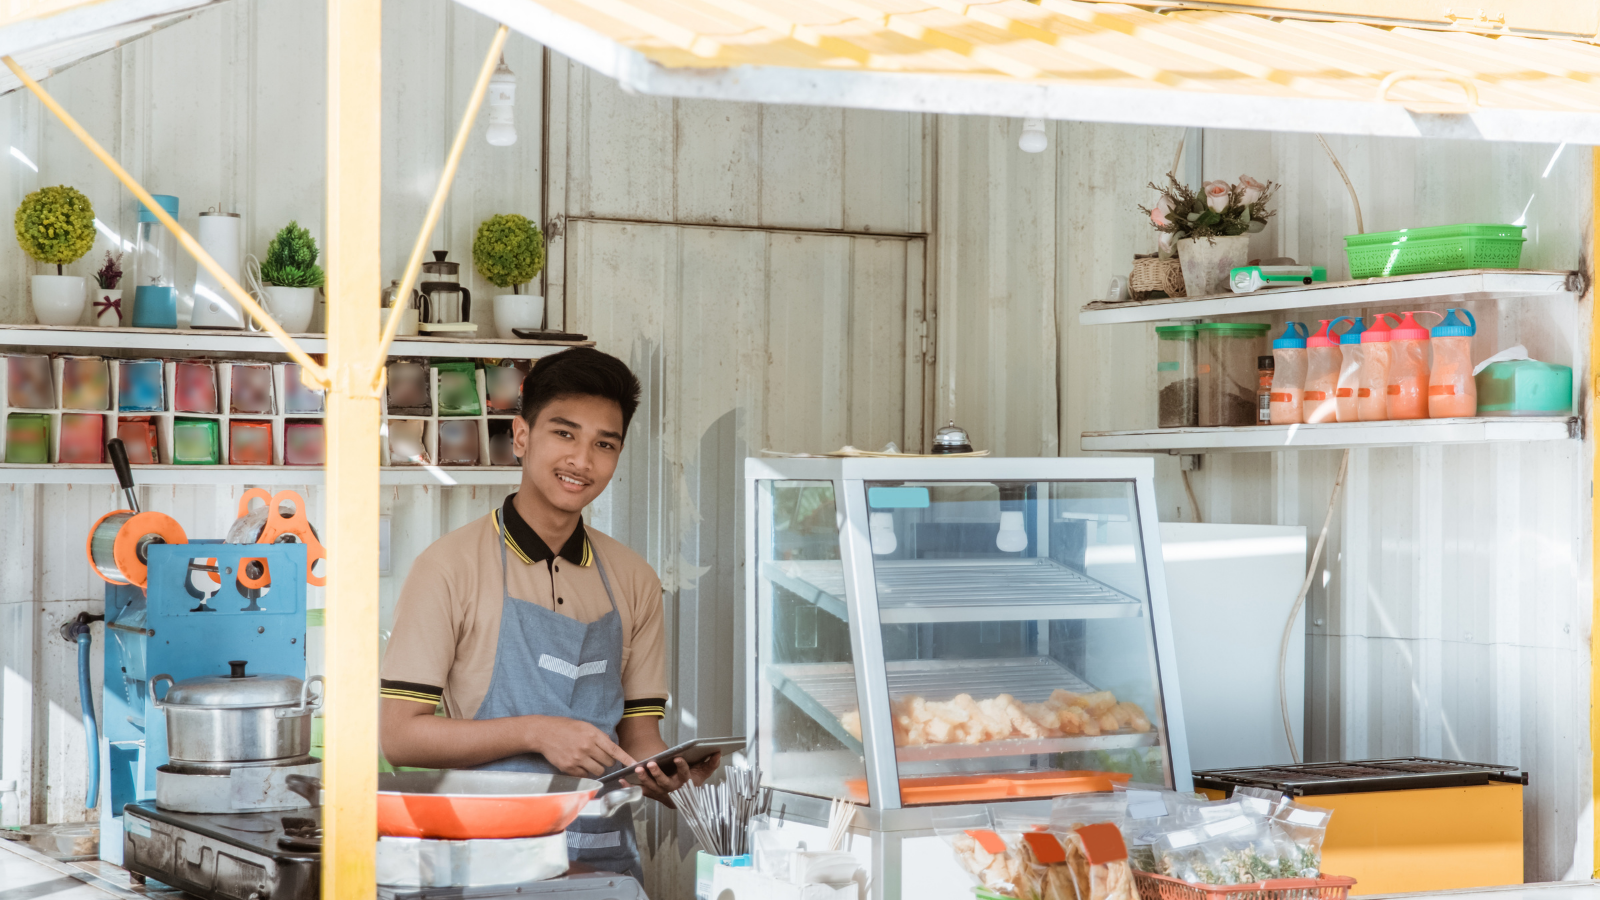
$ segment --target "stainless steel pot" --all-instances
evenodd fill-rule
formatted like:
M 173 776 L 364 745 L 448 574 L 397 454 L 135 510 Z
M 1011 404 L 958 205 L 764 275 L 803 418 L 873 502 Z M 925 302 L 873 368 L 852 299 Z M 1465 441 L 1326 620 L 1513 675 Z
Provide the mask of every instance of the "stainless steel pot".
M 258 764 L 304 757 L 310 752 L 312 714 L 321 706 L 322 693 L 311 691 L 311 684 L 323 681 L 319 675 L 303 682 L 288 675 L 246 675 L 246 661 L 230 661 L 231 674 L 173 681 L 170 675 L 160 674 L 150 681 L 153 705 L 166 714 L 168 754 L 174 763 L 225 767 L 243 763 Z M 170 685 L 165 697 L 155 697 L 158 684 L 164 681 Z

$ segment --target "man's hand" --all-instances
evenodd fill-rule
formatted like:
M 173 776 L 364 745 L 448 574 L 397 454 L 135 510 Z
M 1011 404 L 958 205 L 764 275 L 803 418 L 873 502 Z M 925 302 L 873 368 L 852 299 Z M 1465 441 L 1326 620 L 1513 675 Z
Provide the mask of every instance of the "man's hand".
M 541 755 L 560 771 L 571 776 L 597 778 L 614 763 L 633 765 L 635 760 L 597 728 L 587 722 L 559 717 L 529 716 L 530 748 Z
M 669 795 L 690 778 L 697 786 L 702 785 L 714 771 L 720 760 L 720 750 L 691 767 L 681 756 L 674 760 L 674 768 L 670 773 L 653 761 L 634 768 L 631 774 L 623 779 L 638 784 L 646 795 L 668 806 L 673 806 Z

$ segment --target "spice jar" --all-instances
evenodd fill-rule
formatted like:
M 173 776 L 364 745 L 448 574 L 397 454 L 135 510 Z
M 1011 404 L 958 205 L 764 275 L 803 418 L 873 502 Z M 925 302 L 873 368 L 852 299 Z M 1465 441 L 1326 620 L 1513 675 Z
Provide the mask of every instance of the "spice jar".
M 1257 391 L 1258 413 L 1258 424 L 1266 425 L 1271 423 L 1271 414 L 1270 407 L 1273 375 L 1274 375 L 1274 356 L 1265 355 L 1258 358 L 1258 384 Z
M 1287 322 L 1283 335 L 1273 341 L 1274 371 L 1270 408 L 1271 425 L 1299 424 L 1302 420 L 1303 391 L 1307 368 L 1307 328 L 1302 322 Z
M 1357 398 L 1363 353 L 1361 337 L 1365 329 L 1360 317 L 1341 317 L 1330 324 L 1330 332 L 1342 321 L 1350 321 L 1353 326 L 1339 336 L 1341 361 L 1335 394 L 1336 420 L 1341 423 L 1358 421 Z
M 1329 327 L 1332 320 L 1320 320 L 1320 329 L 1307 339 L 1307 372 L 1302 395 L 1302 422 L 1310 424 L 1336 421 L 1336 389 L 1342 358 L 1338 342 Z
M 1387 416 L 1391 421 L 1428 418 L 1429 342 L 1430 336 L 1428 330 L 1414 320 L 1414 316 L 1429 312 L 1435 315 L 1442 315 L 1433 311 L 1406 312 L 1402 321 L 1391 330 L 1390 344 L 1391 354 L 1386 388 Z
M 1156 327 L 1158 343 L 1157 383 L 1158 387 L 1158 427 L 1192 427 L 1199 424 L 1197 368 L 1197 328 L 1193 323 Z
M 1256 362 L 1269 325 L 1253 323 L 1206 323 L 1198 326 L 1198 351 L 1199 425 L 1203 427 L 1220 426 L 1250 426 L 1256 423 L 1255 385 L 1258 380 Z
M 1398 321 L 1398 317 L 1390 313 L 1383 313 L 1375 316 L 1375 323 L 1361 335 L 1362 358 L 1357 391 L 1357 415 L 1359 421 L 1387 421 L 1387 389 L 1388 373 L 1391 356 L 1390 340 L 1392 332 L 1386 318 Z
M 1442 322 L 1430 331 L 1433 355 L 1428 391 L 1429 418 L 1466 417 L 1476 416 L 1477 411 L 1477 394 L 1471 355 L 1472 338 L 1476 329 L 1473 315 L 1467 309 L 1450 309 Z M 1455 313 L 1465 314 L 1468 323 L 1461 323 Z

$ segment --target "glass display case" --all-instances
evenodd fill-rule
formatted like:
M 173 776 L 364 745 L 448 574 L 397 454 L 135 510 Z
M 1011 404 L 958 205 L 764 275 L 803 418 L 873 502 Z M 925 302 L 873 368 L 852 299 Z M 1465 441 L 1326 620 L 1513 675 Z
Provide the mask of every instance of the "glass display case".
M 769 786 L 784 792 L 812 798 L 847 798 L 878 811 L 1048 797 L 1130 781 L 1187 789 L 1190 781 L 1161 566 L 1150 459 L 768 459 L 747 461 L 747 517 L 751 741 Z

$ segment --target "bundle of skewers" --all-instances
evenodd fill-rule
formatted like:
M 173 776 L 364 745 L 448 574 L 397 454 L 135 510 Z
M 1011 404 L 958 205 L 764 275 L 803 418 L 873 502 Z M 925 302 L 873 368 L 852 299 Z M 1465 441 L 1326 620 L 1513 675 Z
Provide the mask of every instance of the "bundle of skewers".
M 730 766 L 723 770 L 723 778 L 719 783 L 700 786 L 687 782 L 671 794 L 675 806 L 704 851 L 714 856 L 739 856 L 749 852 L 748 825 L 754 816 L 768 813 L 771 801 L 770 788 L 760 787 L 760 767 L 743 768 Z

